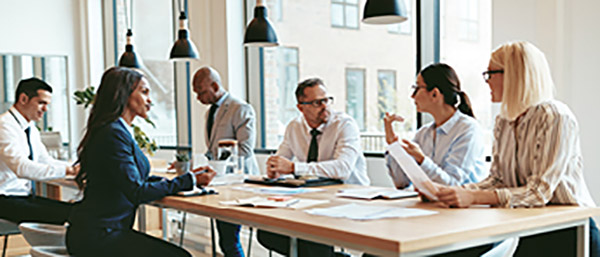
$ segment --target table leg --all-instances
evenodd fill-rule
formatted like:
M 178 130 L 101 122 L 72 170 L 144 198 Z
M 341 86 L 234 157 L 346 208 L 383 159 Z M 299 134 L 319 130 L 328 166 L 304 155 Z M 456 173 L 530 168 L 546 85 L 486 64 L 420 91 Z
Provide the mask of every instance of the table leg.
M 295 237 L 290 237 L 290 244 L 289 257 L 297 257 L 298 255 L 297 238 Z
M 140 205 L 138 209 L 138 231 L 142 233 L 145 233 L 146 231 L 146 210 L 145 205 Z
M 577 226 L 577 256 L 580 257 L 589 257 L 589 219 L 586 219 L 583 225 Z
M 168 241 L 168 224 L 167 213 L 168 215 L 166 208 L 164 208 L 160 207 L 161 211 L 161 215 L 162 231 L 162 236 L 164 241 Z

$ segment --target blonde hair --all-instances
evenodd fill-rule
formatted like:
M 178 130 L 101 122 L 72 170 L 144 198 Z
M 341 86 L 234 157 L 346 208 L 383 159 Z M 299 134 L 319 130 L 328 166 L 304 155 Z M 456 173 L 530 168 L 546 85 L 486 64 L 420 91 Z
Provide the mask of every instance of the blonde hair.
M 551 75 L 549 66 L 544 54 L 539 49 L 529 42 L 521 41 L 509 42 L 501 45 L 493 51 L 490 62 L 498 66 L 504 70 L 503 76 L 504 76 L 502 102 L 500 115 L 510 120 L 514 120 L 530 107 L 549 100 L 553 99 L 554 93 L 554 84 Z

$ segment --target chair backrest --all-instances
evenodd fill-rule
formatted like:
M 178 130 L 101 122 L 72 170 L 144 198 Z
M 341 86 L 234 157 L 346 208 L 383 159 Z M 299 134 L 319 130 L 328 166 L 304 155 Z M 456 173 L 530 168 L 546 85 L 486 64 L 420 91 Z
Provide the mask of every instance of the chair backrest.
M 20 234 L 20 231 L 17 224 L 6 220 L 0 219 L 0 236 L 12 235 L 16 234 Z
M 41 139 L 42 142 L 51 156 L 57 159 L 63 159 L 63 157 L 68 157 L 66 156 L 61 156 L 62 153 L 61 150 L 63 146 L 62 143 L 62 139 L 59 131 L 53 131 L 49 132 L 42 132 L 40 133 Z

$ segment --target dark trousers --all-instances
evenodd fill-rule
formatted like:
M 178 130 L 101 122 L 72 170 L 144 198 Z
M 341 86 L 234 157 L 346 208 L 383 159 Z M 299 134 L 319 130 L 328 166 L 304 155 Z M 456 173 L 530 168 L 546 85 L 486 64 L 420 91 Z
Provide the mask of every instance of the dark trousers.
M 258 240 L 264 247 L 268 249 L 276 252 L 282 255 L 289 256 L 290 241 L 290 237 L 265 231 L 259 229 L 257 233 Z M 333 256 L 333 247 L 326 245 L 309 241 L 298 239 L 297 244 L 299 257 L 328 257 Z
M 240 242 L 239 235 L 240 230 L 241 226 L 239 225 L 217 220 L 216 222 L 217 228 L 219 235 L 219 245 L 224 254 L 225 257 L 244 257 L 244 253 Z
M 66 242 L 67 249 L 70 255 L 85 257 L 127 256 L 130 257 L 163 257 L 167 256 L 172 257 L 191 257 L 191 254 L 182 248 L 170 243 L 130 229 L 120 230 L 114 230 L 106 228 L 78 228 L 71 226 L 67 229 Z
M 0 195 L 0 218 L 17 223 L 26 222 L 36 222 L 62 225 L 67 219 L 72 206 L 72 204 L 36 196 L 10 196 Z

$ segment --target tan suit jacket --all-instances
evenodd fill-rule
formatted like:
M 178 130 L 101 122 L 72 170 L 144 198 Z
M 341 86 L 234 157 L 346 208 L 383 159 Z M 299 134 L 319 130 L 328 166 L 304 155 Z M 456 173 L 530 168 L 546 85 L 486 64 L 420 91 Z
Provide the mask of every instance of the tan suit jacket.
M 218 141 L 222 139 L 236 139 L 238 142 L 240 156 L 243 156 L 245 161 L 244 165 L 245 173 L 250 174 L 260 174 L 254 153 L 254 146 L 256 142 L 256 122 L 255 113 L 251 105 L 234 97 L 226 93 L 223 103 L 218 107 L 214 121 L 210 138 L 208 138 L 208 133 L 205 133 L 205 140 L 208 150 L 206 154 L 210 159 L 215 159 L 218 152 Z M 208 119 L 208 111 L 205 118 Z

